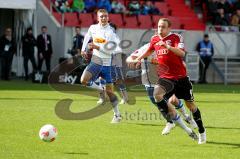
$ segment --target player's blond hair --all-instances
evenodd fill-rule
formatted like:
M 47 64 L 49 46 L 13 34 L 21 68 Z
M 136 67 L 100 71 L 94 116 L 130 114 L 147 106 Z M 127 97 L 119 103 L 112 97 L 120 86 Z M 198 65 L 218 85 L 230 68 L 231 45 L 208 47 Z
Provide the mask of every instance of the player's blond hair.
M 101 13 L 105 13 L 108 14 L 107 10 L 105 9 L 99 9 L 97 12 L 97 14 Z
M 168 23 L 168 27 L 171 27 L 172 23 L 171 22 L 168 18 L 160 18 L 158 22 L 159 24 L 159 21 L 163 21 Z

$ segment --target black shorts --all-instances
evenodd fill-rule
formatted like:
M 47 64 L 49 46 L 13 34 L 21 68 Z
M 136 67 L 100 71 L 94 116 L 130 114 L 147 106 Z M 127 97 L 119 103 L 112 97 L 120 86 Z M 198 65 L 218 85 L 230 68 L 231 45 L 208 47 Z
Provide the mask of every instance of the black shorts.
M 190 77 L 185 77 L 177 80 L 173 80 L 162 78 L 161 77 L 158 81 L 158 84 L 165 89 L 166 93 L 164 96 L 165 99 L 169 99 L 173 94 L 179 99 L 183 99 L 187 101 L 194 101 L 194 98 L 192 88 L 193 90 L 192 84 L 189 78 Z

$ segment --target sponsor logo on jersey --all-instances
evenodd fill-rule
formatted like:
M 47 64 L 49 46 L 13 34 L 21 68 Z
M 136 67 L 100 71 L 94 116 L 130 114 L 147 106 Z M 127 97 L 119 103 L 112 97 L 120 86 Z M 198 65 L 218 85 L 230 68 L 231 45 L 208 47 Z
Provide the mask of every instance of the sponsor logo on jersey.
M 98 38 L 94 38 L 94 42 L 97 43 L 106 43 L 106 40 L 102 38 L 98 37 L 100 38 L 96 37 Z

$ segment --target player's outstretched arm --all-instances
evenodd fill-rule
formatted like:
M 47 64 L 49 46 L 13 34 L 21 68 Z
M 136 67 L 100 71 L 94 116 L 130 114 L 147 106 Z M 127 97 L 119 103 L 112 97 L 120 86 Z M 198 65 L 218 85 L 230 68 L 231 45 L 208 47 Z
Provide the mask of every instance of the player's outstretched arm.
M 88 31 L 84 37 L 83 44 L 81 50 L 81 55 L 84 56 L 86 55 L 86 49 L 88 45 L 88 43 L 91 38 L 91 32 L 92 28 L 91 26 L 88 30 Z
M 136 62 L 139 62 L 143 59 L 149 56 L 153 53 L 153 52 L 154 51 L 149 48 L 147 51 L 135 59 Z

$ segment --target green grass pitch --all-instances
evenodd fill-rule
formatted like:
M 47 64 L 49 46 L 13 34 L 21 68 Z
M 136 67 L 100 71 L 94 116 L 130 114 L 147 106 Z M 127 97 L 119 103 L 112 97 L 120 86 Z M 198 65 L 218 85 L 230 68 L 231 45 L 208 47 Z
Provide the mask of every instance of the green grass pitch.
M 161 158 L 168 159 L 227 159 L 225 158 L 234 159 L 240 158 L 240 85 L 194 85 L 195 101 L 200 108 L 207 131 L 208 144 L 198 146 L 197 142 L 193 141 L 177 126 L 168 136 L 162 136 L 161 132 L 164 126 L 165 121 L 157 115 L 158 111 L 149 101 L 143 90 L 132 92 L 138 96 L 136 105 L 123 105 L 120 107 L 124 120 L 119 124 L 110 124 L 113 115 L 111 111 L 98 117 L 88 120 L 61 120 L 55 113 L 54 109 L 57 102 L 62 99 L 66 98 L 70 98 L 74 100 L 71 109 L 74 112 L 80 112 L 92 108 L 96 105 L 97 97 L 72 94 L 65 94 L 52 90 L 48 85 L 40 84 L 33 84 L 25 82 L 17 81 L 6 82 L 0 81 L 0 159 L 100 159 L 157 159 Z M 43 125 L 49 123 L 55 125 L 59 133 L 56 141 L 50 143 L 46 143 L 40 140 L 38 134 L 39 130 Z M 156 116 L 150 117 L 150 113 L 155 113 Z M 85 90 L 83 90 L 85 95 L 89 93 Z

